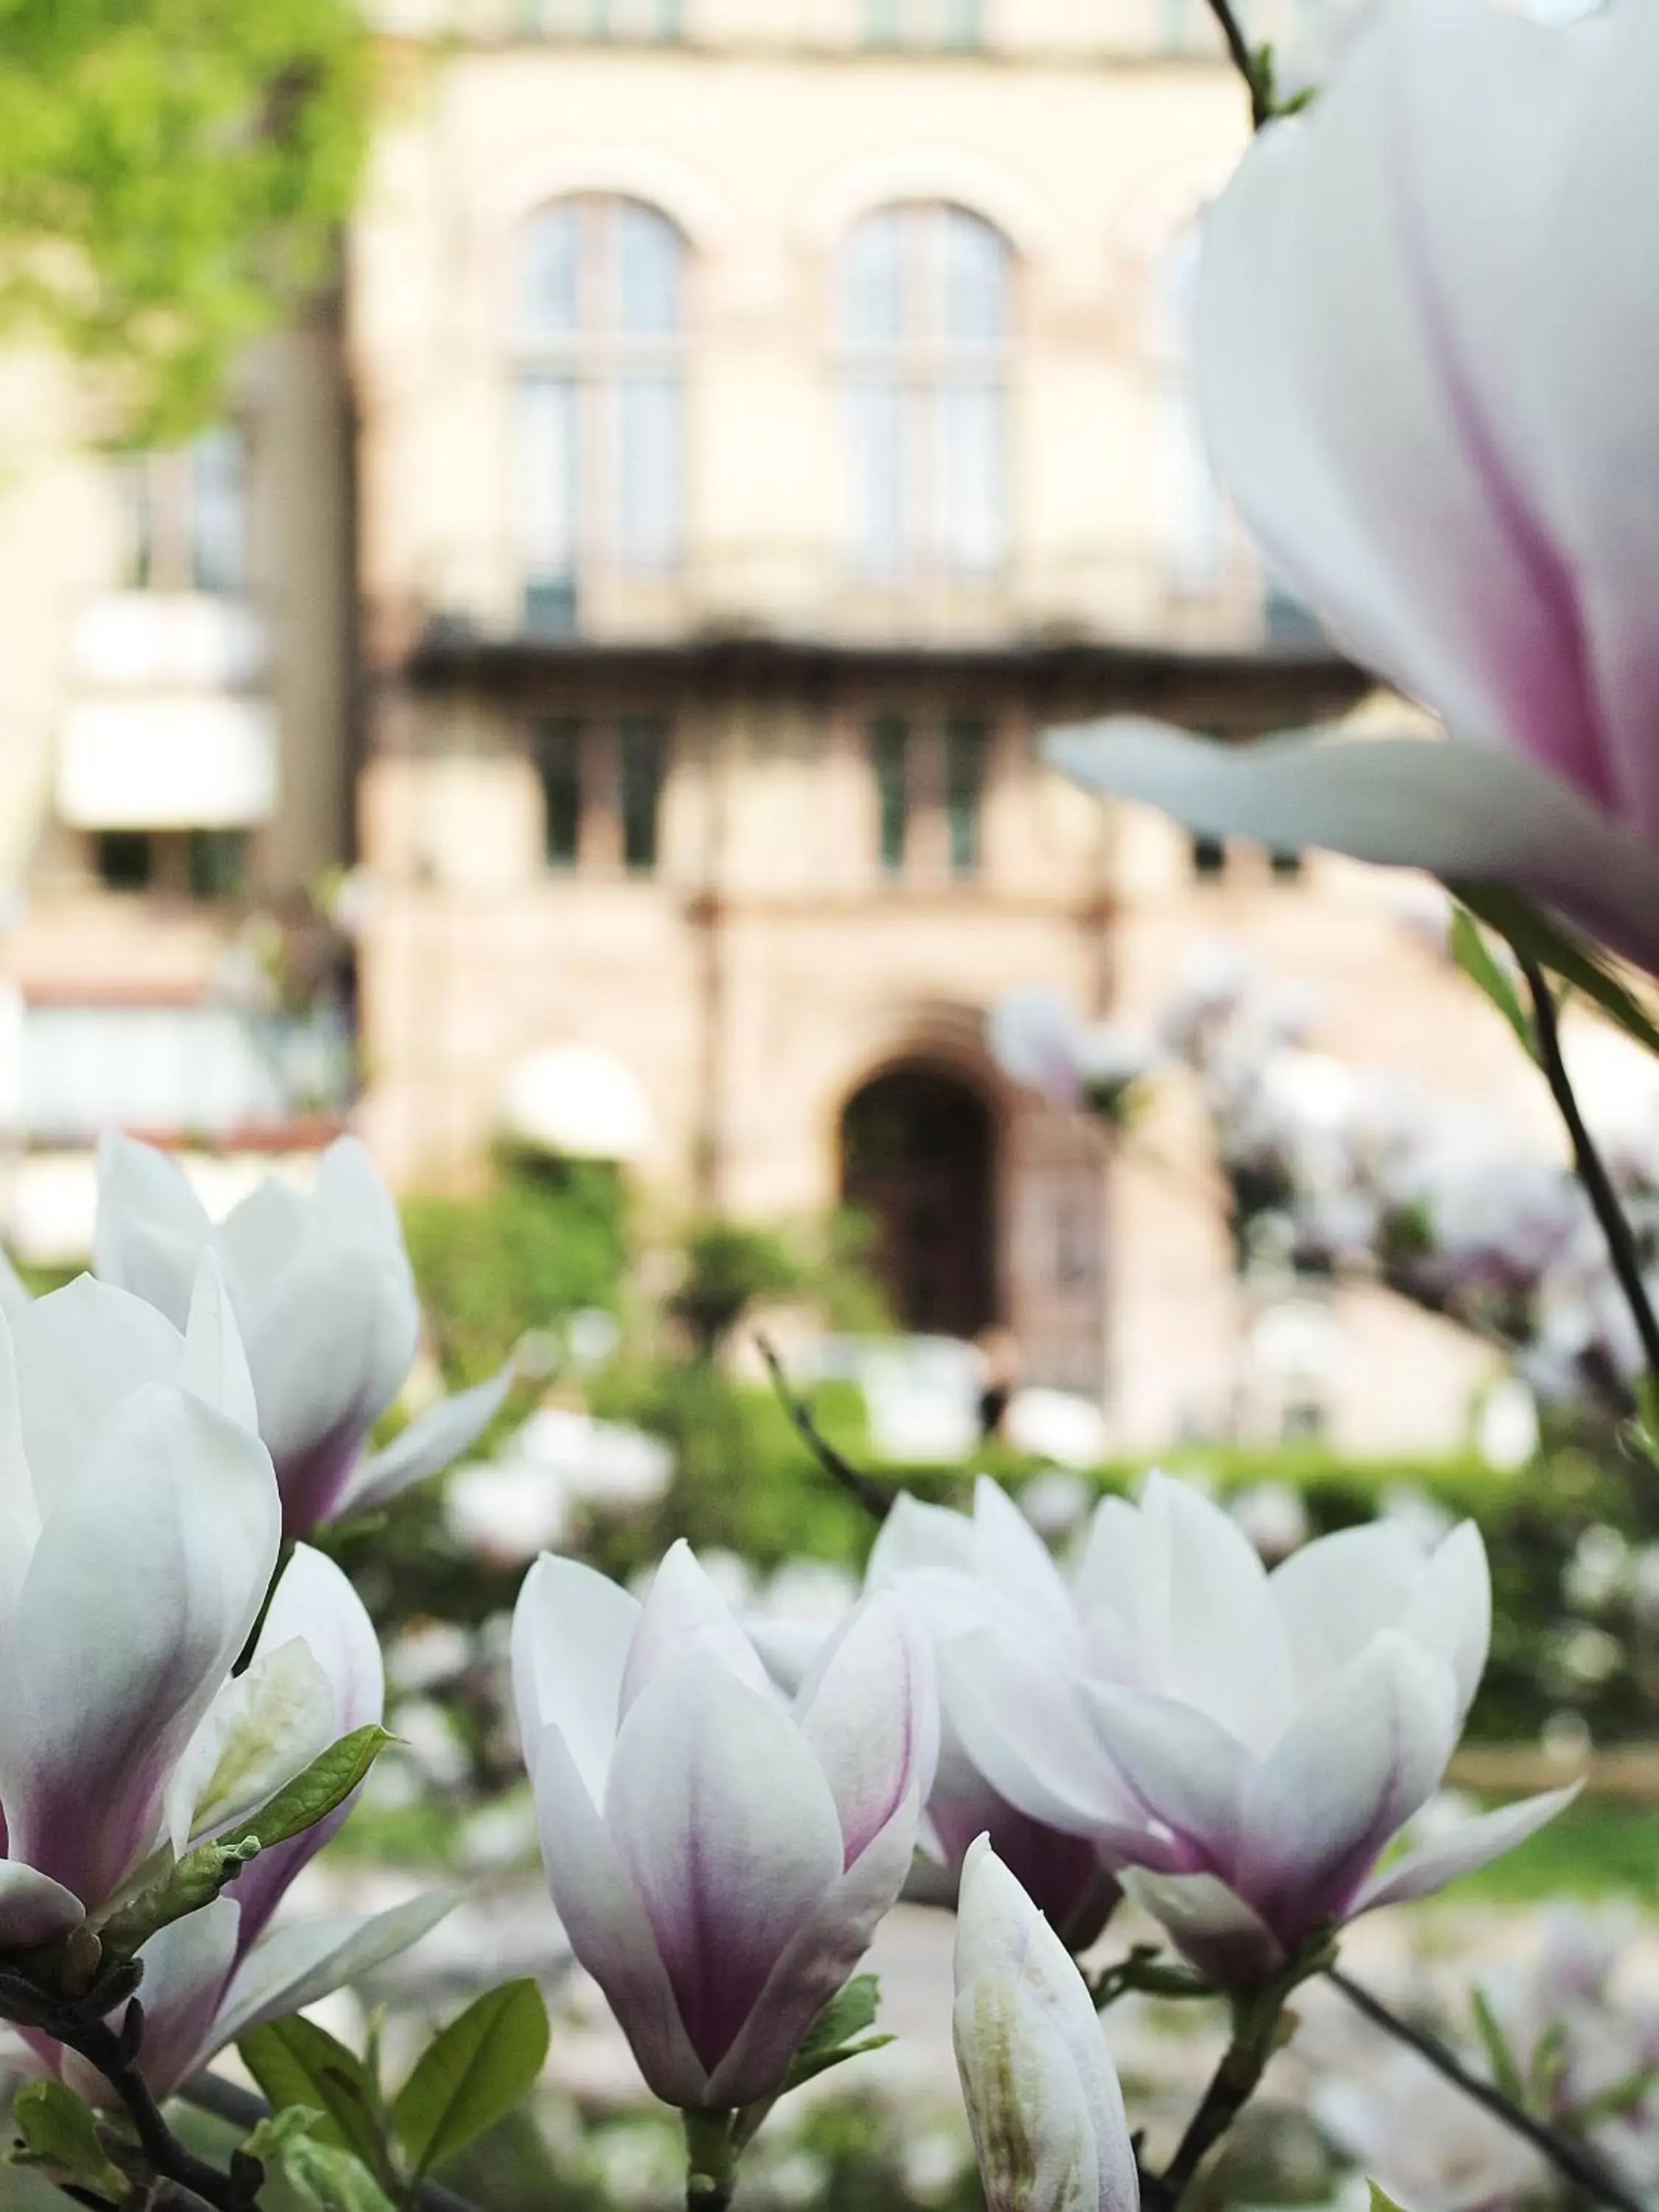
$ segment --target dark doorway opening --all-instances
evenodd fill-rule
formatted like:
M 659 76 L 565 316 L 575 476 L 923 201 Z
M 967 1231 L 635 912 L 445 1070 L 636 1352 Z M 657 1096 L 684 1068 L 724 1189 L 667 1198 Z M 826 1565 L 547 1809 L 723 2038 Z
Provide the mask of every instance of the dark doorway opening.
M 992 1115 L 983 1100 L 963 1080 L 935 1066 L 909 1063 L 878 1075 L 854 1095 L 842 1113 L 841 1129 L 842 1200 L 874 1225 L 876 1257 L 896 1322 L 908 1331 L 970 1338 L 996 1318 L 994 1190 L 995 1135 Z

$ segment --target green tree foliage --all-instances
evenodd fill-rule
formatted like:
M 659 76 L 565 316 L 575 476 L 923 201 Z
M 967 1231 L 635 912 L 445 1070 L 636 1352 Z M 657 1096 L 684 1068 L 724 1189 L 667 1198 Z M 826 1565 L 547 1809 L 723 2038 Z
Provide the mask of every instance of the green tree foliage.
M 179 441 L 216 412 L 226 373 L 239 349 L 327 276 L 334 236 L 350 204 L 366 144 L 370 77 L 369 41 L 354 0 L 0 0 L 0 325 L 33 328 L 102 372 L 112 404 L 114 433 L 134 444 Z

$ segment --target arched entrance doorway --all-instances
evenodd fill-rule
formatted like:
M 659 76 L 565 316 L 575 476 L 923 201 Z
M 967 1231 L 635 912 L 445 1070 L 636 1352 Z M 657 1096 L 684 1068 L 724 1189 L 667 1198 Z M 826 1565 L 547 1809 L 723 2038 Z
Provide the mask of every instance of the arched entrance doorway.
M 994 1236 L 995 1133 L 991 1112 L 982 1098 L 962 1079 L 933 1064 L 908 1063 L 885 1071 L 860 1089 L 845 1106 L 840 1124 L 842 1202 L 874 1223 L 878 1264 L 898 1324 L 911 1332 L 970 1337 L 996 1317 Z

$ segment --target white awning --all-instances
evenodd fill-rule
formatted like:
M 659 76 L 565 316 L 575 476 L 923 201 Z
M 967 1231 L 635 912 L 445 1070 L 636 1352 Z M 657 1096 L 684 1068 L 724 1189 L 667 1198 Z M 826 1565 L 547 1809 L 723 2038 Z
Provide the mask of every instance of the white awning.
M 84 702 L 70 708 L 63 727 L 58 766 L 57 806 L 62 818 L 75 828 L 144 830 L 249 827 L 270 819 L 278 800 L 276 719 L 268 703 L 239 698 L 185 696 Z
M 501 1096 L 501 1121 L 507 1133 L 522 1142 L 561 1157 L 626 1162 L 636 1159 L 648 1148 L 653 1122 L 649 1105 L 640 1083 L 623 1064 L 604 1050 L 579 1043 L 546 1048 L 521 1061 L 510 1073 Z

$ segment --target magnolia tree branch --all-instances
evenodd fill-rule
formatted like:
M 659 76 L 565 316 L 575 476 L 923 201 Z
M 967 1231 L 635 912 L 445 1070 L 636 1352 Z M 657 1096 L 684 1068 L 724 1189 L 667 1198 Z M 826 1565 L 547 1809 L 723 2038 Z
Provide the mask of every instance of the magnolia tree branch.
M 1630 1224 L 1607 1169 L 1584 1121 L 1565 1065 L 1556 1005 L 1543 969 L 1526 954 L 1516 955 L 1532 1000 L 1540 1065 L 1571 1140 L 1576 1172 L 1603 1232 L 1613 1271 L 1636 1325 L 1649 1377 L 1659 1382 L 1659 1328 L 1644 1281 L 1641 1259 Z
M 1249 94 L 1253 129 L 1259 130 L 1271 119 L 1273 112 L 1270 88 L 1262 65 L 1250 46 L 1229 0 L 1207 0 L 1211 13 L 1219 26 L 1231 61 L 1243 80 Z
M 884 1521 L 895 1501 L 895 1491 L 855 1468 L 823 1437 L 806 1404 L 793 1393 L 776 1352 L 766 1336 L 757 1335 L 756 1340 L 780 1401 L 798 1433 L 823 1471 L 878 1524 Z
M 1638 2197 L 1629 2192 L 1591 2147 L 1534 2118 L 1492 2084 L 1470 2071 L 1453 2052 L 1431 2034 L 1396 2015 L 1363 1986 L 1334 1966 L 1325 1969 L 1327 1978 L 1365 2018 L 1408 2047 L 1466 2094 L 1532 2145 L 1559 2173 L 1614 2212 L 1652 2212 Z
M 143 2008 L 135 1998 L 129 2006 L 118 2032 L 100 2021 L 80 2022 L 62 2038 L 104 2076 L 124 2106 L 146 2160 L 157 2179 L 175 2184 L 222 2212 L 249 2212 L 264 2179 L 260 2162 L 240 2151 L 234 2153 L 228 2172 L 196 2156 L 173 2134 L 137 2063 L 143 2022 Z

